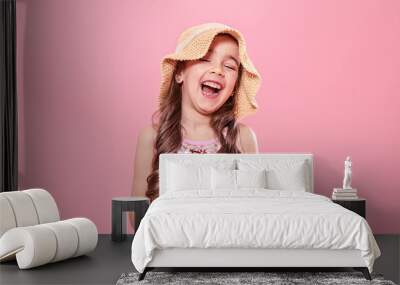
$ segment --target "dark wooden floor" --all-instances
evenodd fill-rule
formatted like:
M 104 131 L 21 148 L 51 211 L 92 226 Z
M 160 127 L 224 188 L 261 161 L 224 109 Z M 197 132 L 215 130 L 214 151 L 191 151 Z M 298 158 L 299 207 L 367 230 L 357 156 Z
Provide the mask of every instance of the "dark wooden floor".
M 13 284 L 115 284 L 121 274 L 125 272 L 134 271 L 130 256 L 132 237 L 129 237 L 126 241 L 118 243 L 112 242 L 109 235 L 100 235 L 98 245 L 95 251 L 86 256 L 83 256 L 27 270 L 19 270 L 15 261 L 0 264 L 0 285 Z M 393 281 L 399 284 L 400 272 L 400 235 L 375 235 L 376 239 L 382 252 L 382 256 L 375 262 L 374 272 L 384 274 L 385 278 Z

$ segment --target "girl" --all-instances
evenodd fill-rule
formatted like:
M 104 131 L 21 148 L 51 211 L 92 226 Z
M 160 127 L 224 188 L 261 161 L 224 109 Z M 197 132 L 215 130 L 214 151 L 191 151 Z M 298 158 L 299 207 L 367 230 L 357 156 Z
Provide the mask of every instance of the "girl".
M 261 83 L 261 78 L 248 56 L 246 52 L 244 39 L 240 32 L 226 25 L 218 23 L 207 23 L 192 27 L 183 32 L 179 38 L 175 53 L 165 56 L 162 61 L 161 68 L 162 77 L 159 100 L 159 109 L 153 115 L 153 123 L 140 131 L 138 138 L 135 157 L 133 189 L 132 194 L 136 196 L 147 196 L 151 202 L 158 197 L 158 172 L 159 154 L 164 153 L 257 153 L 258 149 L 256 136 L 252 129 L 236 121 L 245 115 L 253 113 L 258 107 L 254 98 Z

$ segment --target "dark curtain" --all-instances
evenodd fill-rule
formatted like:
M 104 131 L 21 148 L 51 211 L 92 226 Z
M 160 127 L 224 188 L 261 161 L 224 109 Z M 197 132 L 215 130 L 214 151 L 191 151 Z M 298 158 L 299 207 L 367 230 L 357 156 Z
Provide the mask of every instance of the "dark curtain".
M 0 105 L 1 111 L 0 116 L 0 130 L 1 134 L 0 149 L 0 192 L 7 191 L 13 191 L 18 190 L 18 164 L 17 111 L 16 84 L 16 5 L 15 0 L 0 0 Z

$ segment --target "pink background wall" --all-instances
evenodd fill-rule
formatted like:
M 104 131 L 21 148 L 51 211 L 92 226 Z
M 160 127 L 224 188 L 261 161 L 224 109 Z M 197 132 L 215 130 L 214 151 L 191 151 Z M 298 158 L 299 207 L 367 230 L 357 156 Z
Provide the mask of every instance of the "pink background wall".
M 243 120 L 257 132 L 261 152 L 312 152 L 315 156 L 315 193 L 330 195 L 332 188 L 341 186 L 343 175 L 343 162 L 347 154 L 353 158 L 353 187 L 359 188 L 359 195 L 367 199 L 367 218 L 375 233 L 400 233 L 400 184 L 399 180 L 400 142 L 400 1 L 347 1 L 247 1 L 245 6 L 242 1 L 174 1 L 84 0 L 80 1 L 44 0 L 17 0 L 18 39 L 17 43 L 20 167 L 20 188 L 42 187 L 50 191 L 57 200 L 63 218 L 85 216 L 93 220 L 101 233 L 110 233 L 111 197 L 129 195 L 131 189 L 135 143 L 139 129 L 149 123 L 151 114 L 155 110 L 160 78 L 160 59 L 174 50 L 177 37 L 188 26 L 211 21 L 222 22 L 239 29 L 245 36 L 250 56 L 263 77 L 263 83 L 257 98 L 260 108 L 258 113 Z

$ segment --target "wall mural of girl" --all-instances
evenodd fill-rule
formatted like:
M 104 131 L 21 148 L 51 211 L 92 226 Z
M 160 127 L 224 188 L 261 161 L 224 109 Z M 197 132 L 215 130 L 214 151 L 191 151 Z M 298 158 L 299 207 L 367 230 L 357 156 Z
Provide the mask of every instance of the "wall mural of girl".
M 238 122 L 239 119 L 256 111 L 258 107 L 255 97 L 261 83 L 261 77 L 253 65 L 246 51 L 246 46 L 244 38 L 238 30 L 221 23 L 206 23 L 188 28 L 180 35 L 175 52 L 164 57 L 161 63 L 161 83 L 159 99 L 159 108 L 153 115 L 151 124 L 140 131 L 136 147 L 132 195 L 139 196 L 147 196 L 151 202 L 159 196 L 159 175 L 158 171 L 159 155 L 165 153 L 258 153 L 257 137 L 250 127 Z

